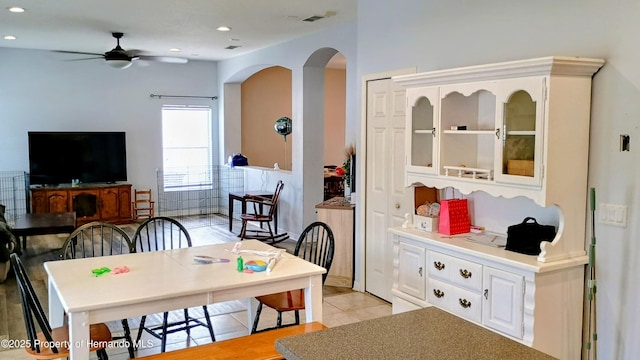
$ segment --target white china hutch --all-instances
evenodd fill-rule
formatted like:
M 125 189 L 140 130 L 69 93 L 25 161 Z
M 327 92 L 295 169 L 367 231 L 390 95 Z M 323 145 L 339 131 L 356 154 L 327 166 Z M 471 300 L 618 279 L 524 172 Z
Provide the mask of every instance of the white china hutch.
M 428 306 L 436 306 L 525 344 L 562 359 L 578 359 L 581 353 L 584 285 L 584 268 L 588 258 L 585 248 L 586 240 L 587 179 L 592 75 L 605 63 L 600 59 L 556 56 L 428 72 L 393 77 L 394 81 L 406 87 L 407 103 L 406 136 L 406 186 L 423 185 L 440 189 L 452 187 L 467 195 L 481 190 L 493 197 L 513 198 L 525 196 L 541 207 L 556 207 L 559 219 L 556 238 L 551 242 L 543 242 L 539 256 L 525 255 L 469 241 L 463 235 L 447 236 L 406 227 L 390 229 L 394 235 L 393 312 L 397 313 Z

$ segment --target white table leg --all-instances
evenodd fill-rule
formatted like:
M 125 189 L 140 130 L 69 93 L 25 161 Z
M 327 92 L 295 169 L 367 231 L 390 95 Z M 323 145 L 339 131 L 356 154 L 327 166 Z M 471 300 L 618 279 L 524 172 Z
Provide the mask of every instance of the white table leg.
M 318 322 L 322 322 L 322 275 L 314 275 L 309 278 L 309 287 L 304 289 L 305 297 L 305 310 L 306 322 L 308 323 L 316 321 Z
M 50 325 L 54 328 L 59 327 L 64 325 L 64 310 L 58 295 L 58 292 L 50 278 L 48 281 L 48 293 L 49 315 L 49 321 Z
M 251 298 L 244 299 L 245 307 L 246 305 L 247 315 L 247 321 L 249 332 L 250 334 L 253 324 L 253 322 L 255 318 L 255 313 L 257 308 L 257 304 L 258 302 L 255 298 L 251 297 Z
M 90 335 L 89 330 L 90 328 L 88 312 L 80 312 L 78 313 L 69 313 L 69 325 L 70 357 L 71 360 L 89 360 L 89 345 Z

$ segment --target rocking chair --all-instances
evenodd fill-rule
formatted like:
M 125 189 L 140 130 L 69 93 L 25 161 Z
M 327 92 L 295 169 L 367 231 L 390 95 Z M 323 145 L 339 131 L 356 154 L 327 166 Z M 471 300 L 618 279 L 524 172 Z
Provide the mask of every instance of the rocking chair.
M 253 213 L 247 213 L 241 214 L 242 226 L 241 232 L 238 236 L 242 239 L 255 239 L 267 242 L 268 240 L 272 244 L 288 239 L 289 237 L 287 233 L 277 234 L 277 228 L 274 232 L 271 226 L 276 211 L 280 193 L 284 185 L 280 179 L 277 184 L 276 189 L 272 197 L 268 198 L 260 196 L 248 196 L 245 201 L 253 205 Z M 248 229 L 248 222 L 256 222 L 260 223 L 260 229 Z M 263 208 L 267 209 L 266 213 L 261 213 Z M 266 231 L 262 226 L 266 222 Z

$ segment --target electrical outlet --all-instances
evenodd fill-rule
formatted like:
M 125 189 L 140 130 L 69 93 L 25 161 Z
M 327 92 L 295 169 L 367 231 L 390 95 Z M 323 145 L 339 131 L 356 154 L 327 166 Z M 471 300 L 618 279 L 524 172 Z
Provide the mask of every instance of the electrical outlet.
M 605 224 L 623 227 L 627 226 L 627 205 L 606 204 L 602 203 L 599 206 L 599 222 Z

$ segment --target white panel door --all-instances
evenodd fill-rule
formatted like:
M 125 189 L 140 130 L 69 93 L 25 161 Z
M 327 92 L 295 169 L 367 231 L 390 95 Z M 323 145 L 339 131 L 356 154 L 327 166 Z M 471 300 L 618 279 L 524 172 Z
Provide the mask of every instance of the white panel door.
M 405 162 L 404 150 L 405 144 L 405 119 L 406 97 L 404 89 L 389 79 L 384 79 L 367 82 L 367 139 L 366 172 L 366 196 L 365 265 L 365 291 L 390 302 L 392 298 L 391 291 L 393 280 L 392 260 L 393 240 L 386 230 L 390 227 L 400 226 L 404 220 L 404 214 L 412 210 L 412 194 L 404 186 Z

